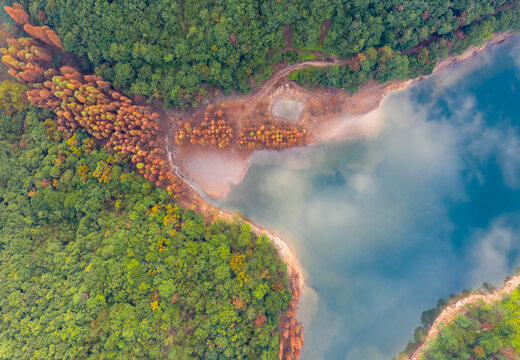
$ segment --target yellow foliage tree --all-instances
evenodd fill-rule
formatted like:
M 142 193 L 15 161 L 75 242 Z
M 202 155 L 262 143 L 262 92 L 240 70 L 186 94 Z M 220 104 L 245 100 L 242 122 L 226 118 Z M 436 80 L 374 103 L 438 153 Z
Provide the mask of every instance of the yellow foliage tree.
M 480 346 L 475 346 L 473 349 L 473 351 L 475 355 L 476 359 L 482 359 L 486 358 L 486 354 L 484 348 Z
M 229 262 L 232 270 L 238 270 L 241 268 L 243 261 L 243 255 L 241 254 L 233 254 Z
M 4 113 L 8 115 L 12 115 L 17 112 L 27 109 L 29 104 L 25 94 L 27 87 L 17 82 L 8 80 L 4 80 L 0 85 L 0 110 Z

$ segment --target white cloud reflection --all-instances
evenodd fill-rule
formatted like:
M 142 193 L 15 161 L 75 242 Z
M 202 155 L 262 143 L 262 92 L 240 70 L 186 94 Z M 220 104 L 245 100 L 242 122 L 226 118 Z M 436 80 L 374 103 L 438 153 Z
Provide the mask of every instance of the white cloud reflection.
M 494 219 L 486 229 L 476 230 L 474 237 L 474 246 L 471 250 L 470 261 L 471 270 L 468 275 L 469 277 L 468 281 L 473 287 L 477 287 L 481 285 L 485 282 L 500 285 L 504 278 L 504 274 L 511 274 L 513 269 L 520 265 L 520 227 L 518 216 L 505 215 Z
M 512 47 L 511 52 L 511 56 L 513 59 L 517 68 L 516 76 L 519 78 L 520 78 L 520 42 L 516 42 L 515 46 Z
M 280 153 L 265 153 L 255 157 L 255 164 L 241 185 L 232 190 L 228 202 L 265 225 L 274 224 L 285 229 L 297 240 L 296 252 L 308 275 L 306 280 L 317 294 L 308 313 L 302 315 L 311 326 L 306 330 L 306 342 L 303 359 L 338 359 L 375 360 L 391 358 L 406 345 L 417 325 L 419 314 L 453 289 L 500 280 L 514 269 L 516 258 L 508 258 L 511 252 L 520 251 L 517 234 L 519 230 L 510 218 L 498 218 L 479 225 L 467 234 L 472 240 L 463 251 L 450 239 L 456 228 L 468 225 L 454 223 L 450 212 L 453 207 L 470 201 L 470 186 L 488 184 L 489 164 L 497 164 L 506 187 L 520 189 L 520 141 L 517 129 L 505 122 L 495 126 L 488 125 L 473 96 L 466 91 L 447 95 L 443 92 L 490 60 L 486 54 L 479 60 L 425 81 L 431 88 L 431 103 L 418 105 L 411 95 L 416 89 L 402 92 L 385 100 L 382 111 L 386 125 L 378 138 L 360 143 L 323 146 Z M 446 111 L 440 113 L 433 102 L 445 96 Z

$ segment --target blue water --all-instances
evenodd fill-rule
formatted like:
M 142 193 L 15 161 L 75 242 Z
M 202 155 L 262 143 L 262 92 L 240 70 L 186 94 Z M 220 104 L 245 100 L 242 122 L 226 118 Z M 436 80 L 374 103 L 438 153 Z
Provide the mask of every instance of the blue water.
M 498 285 L 520 265 L 520 61 L 520 40 L 514 39 L 494 48 L 465 63 L 433 76 L 387 98 L 379 112 L 384 120 L 384 127 L 378 136 L 369 140 L 324 145 L 279 153 L 260 153 L 245 178 L 220 204 L 228 209 L 241 211 L 254 221 L 284 236 L 293 248 L 304 269 L 307 286 L 302 301 L 300 316 L 306 327 L 303 359 L 332 359 L 369 360 L 390 359 L 405 347 L 420 319 L 421 312 L 434 306 L 439 298 L 488 282 Z

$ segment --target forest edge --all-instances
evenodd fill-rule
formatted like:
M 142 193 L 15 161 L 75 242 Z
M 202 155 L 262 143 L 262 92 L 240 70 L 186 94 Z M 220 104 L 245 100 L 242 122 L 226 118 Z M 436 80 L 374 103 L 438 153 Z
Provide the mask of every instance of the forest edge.
M 289 285 L 293 293 L 293 297 L 286 315 L 282 317 L 280 336 L 280 358 L 287 358 L 286 351 L 292 353 L 295 348 L 298 354 L 303 342 L 303 332 L 301 326 L 296 320 L 296 316 L 299 299 L 304 283 L 300 267 L 293 252 L 282 239 L 246 220 L 250 224 L 253 230 L 260 234 L 266 234 L 277 248 L 281 258 L 287 264 L 290 281 Z M 391 91 L 401 89 L 414 82 L 428 76 L 422 76 L 412 80 L 395 81 L 382 84 L 370 83 L 364 86 L 356 96 L 362 97 L 370 97 L 369 106 L 361 111 L 358 115 L 363 115 L 378 108 L 385 96 Z M 215 216 L 230 220 L 234 219 L 236 215 L 218 210 L 202 199 L 192 186 L 187 187 L 192 190 L 187 192 L 179 202 L 186 208 L 197 210 L 210 218 Z M 438 63 L 433 74 L 456 63 L 464 61 L 495 44 L 499 43 L 512 36 L 513 32 L 506 32 L 495 36 L 479 47 L 471 47 L 460 56 L 448 56 Z M 338 122 L 345 121 L 345 117 L 341 117 L 328 123 L 323 129 L 330 129 L 336 127 Z M 326 140 L 343 138 L 346 134 L 336 134 L 336 136 L 330 136 Z M 278 82 L 268 83 L 268 87 L 262 95 L 267 95 L 271 90 L 271 85 Z M 315 139 L 320 138 L 320 127 L 314 131 Z M 370 93 L 375 87 L 377 91 L 375 95 Z M 285 75 L 277 80 L 285 80 Z M 305 92 L 312 93 L 312 89 Z M 338 95 L 333 93 L 329 97 L 333 96 Z M 258 97 L 258 93 L 254 94 Z M 287 334 L 284 330 L 288 330 Z
M 357 94 L 353 95 L 357 98 L 369 98 L 368 106 L 360 108 L 348 109 L 346 113 L 356 114 L 345 117 L 339 116 L 327 122 L 325 127 L 313 134 L 325 141 L 337 141 L 369 134 L 337 132 L 326 137 L 326 131 L 341 127 L 341 122 L 349 122 L 354 115 L 357 121 L 364 121 L 364 116 L 378 109 L 386 96 L 392 92 L 401 90 L 414 83 L 429 77 L 456 64 L 469 60 L 474 56 L 514 36 L 514 32 L 509 31 L 497 34 L 480 46 L 472 46 L 460 55 L 451 55 L 444 58 L 439 61 L 432 74 L 413 79 L 398 81 L 393 81 L 382 84 L 375 82 L 371 82 L 361 88 Z M 293 251 L 283 239 L 266 229 L 262 228 L 245 218 L 240 219 L 249 224 L 254 232 L 267 235 L 277 249 L 281 258 L 287 265 L 287 269 L 290 281 L 289 287 L 293 293 L 292 301 L 286 314 L 281 317 L 280 330 L 280 343 L 281 351 L 291 346 L 291 338 L 300 338 L 298 335 L 303 333 L 302 325 L 296 320 L 300 297 L 305 284 L 301 267 Z M 427 341 L 436 336 L 438 332 L 438 325 L 449 322 L 457 313 L 465 311 L 467 306 L 473 304 L 478 300 L 490 301 L 496 299 L 497 294 L 493 293 L 486 296 L 473 294 L 460 300 L 454 305 L 450 305 L 440 314 L 431 327 L 425 342 L 417 349 L 409 360 L 417 360 L 423 352 Z M 192 179 L 183 178 L 188 184 L 189 189 L 180 201 L 183 206 L 194 209 L 211 219 L 221 218 L 231 221 L 240 216 L 214 207 L 202 198 L 198 191 L 191 183 Z M 517 287 L 513 284 L 520 285 L 520 276 L 516 276 L 506 283 L 505 287 L 496 293 L 501 295 L 509 293 Z M 283 337 L 283 329 L 290 328 L 288 339 Z M 297 91 L 312 92 L 312 90 L 302 89 L 295 84 Z M 303 344 L 303 335 L 296 344 Z M 217 149 L 217 151 L 228 151 L 228 149 Z M 284 82 L 277 89 L 284 88 Z M 314 142 L 307 145 L 312 146 L 318 142 Z M 280 358 L 286 359 L 286 355 Z

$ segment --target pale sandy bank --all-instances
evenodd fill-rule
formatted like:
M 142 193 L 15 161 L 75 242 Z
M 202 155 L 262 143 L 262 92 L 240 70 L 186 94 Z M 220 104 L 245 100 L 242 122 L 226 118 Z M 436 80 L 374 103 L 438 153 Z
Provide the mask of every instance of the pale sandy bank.
M 250 164 L 252 153 L 243 151 L 228 151 L 197 147 L 177 147 L 173 153 L 176 163 L 179 168 L 202 188 L 204 192 L 213 198 L 218 198 L 223 196 L 229 192 L 231 184 L 237 184 L 241 181 L 247 170 Z
M 258 95 L 266 97 L 262 101 L 269 101 L 268 109 L 280 99 L 293 99 L 304 104 L 303 114 L 298 121 L 299 125 L 304 126 L 315 139 L 327 142 L 350 141 L 377 137 L 384 124 L 383 117 L 380 106 L 385 97 L 391 92 L 402 89 L 415 82 L 427 78 L 423 76 L 412 80 L 395 81 L 382 83 L 372 80 L 360 88 L 356 94 L 348 96 L 341 90 L 333 89 L 328 93 L 322 89 L 316 90 L 310 90 L 301 88 L 292 83 L 286 83 L 274 89 L 268 94 Z M 232 185 L 240 183 L 251 163 L 251 153 L 232 150 L 210 149 L 198 147 L 184 147 L 175 149 L 174 156 L 180 170 L 198 184 L 204 192 L 214 198 L 222 197 L 228 193 Z M 471 47 L 460 56 L 450 56 L 439 61 L 433 73 L 446 69 L 453 65 L 467 60 L 495 44 L 499 43 L 512 36 L 512 32 L 506 32 L 495 36 L 479 47 Z M 342 103 L 337 108 L 339 112 L 334 111 L 329 113 L 321 114 L 314 112 L 312 108 L 317 103 L 324 104 L 331 99 L 337 100 L 337 104 Z
M 485 295 L 479 294 L 473 294 L 459 300 L 455 303 L 446 307 L 443 310 L 431 326 L 429 330 L 425 341 L 409 358 L 409 360 L 419 360 L 421 356 L 427 348 L 428 344 L 438 335 L 442 325 L 446 324 L 455 319 L 456 316 L 460 313 L 464 313 L 470 306 L 475 304 L 479 301 L 483 301 L 489 304 L 499 301 L 506 295 L 512 293 L 520 284 L 520 276 L 518 275 L 507 281 L 501 289 Z

